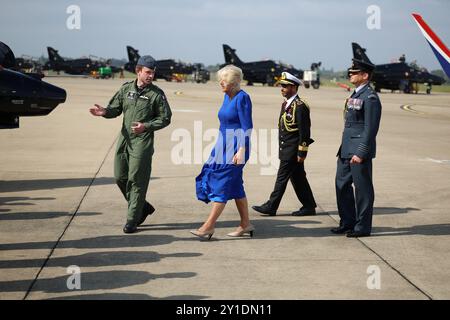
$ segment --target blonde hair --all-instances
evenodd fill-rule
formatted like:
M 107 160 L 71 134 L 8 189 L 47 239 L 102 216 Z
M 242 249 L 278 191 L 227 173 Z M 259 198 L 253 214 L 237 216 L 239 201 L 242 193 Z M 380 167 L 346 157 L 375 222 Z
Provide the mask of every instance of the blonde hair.
M 233 88 L 236 92 L 240 90 L 240 82 L 242 81 L 243 77 L 243 73 L 241 69 L 240 68 L 233 65 L 227 65 L 218 71 L 217 76 L 218 74 L 218 80 L 222 82 L 222 80 L 228 84 L 231 84 Z

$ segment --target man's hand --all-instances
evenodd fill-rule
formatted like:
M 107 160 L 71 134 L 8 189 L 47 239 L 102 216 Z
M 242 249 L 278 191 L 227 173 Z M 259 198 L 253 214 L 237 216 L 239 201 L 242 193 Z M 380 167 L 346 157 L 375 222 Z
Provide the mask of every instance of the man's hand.
M 94 107 L 90 108 L 89 110 L 92 115 L 97 116 L 104 116 L 106 113 L 106 109 L 97 104 L 94 104 Z
M 133 122 L 131 128 L 133 133 L 138 134 L 139 134 L 143 133 L 146 129 L 143 123 L 139 122 Z
M 355 155 L 354 154 L 350 161 L 350 164 L 361 164 L 363 161 L 363 159 Z
M 299 163 L 303 163 L 305 161 L 306 157 L 303 157 L 297 156 L 297 162 Z

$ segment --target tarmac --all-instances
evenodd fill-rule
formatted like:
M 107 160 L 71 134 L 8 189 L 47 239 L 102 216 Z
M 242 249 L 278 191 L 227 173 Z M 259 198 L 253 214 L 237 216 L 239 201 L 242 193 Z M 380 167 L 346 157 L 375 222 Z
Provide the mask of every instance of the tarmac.
M 230 238 L 225 235 L 237 227 L 239 219 L 235 204 L 229 201 L 217 224 L 215 233 L 211 241 L 200 241 L 188 231 L 198 228 L 208 215 L 211 206 L 197 200 L 195 194 L 195 179 L 211 149 L 218 126 L 217 115 L 223 96 L 216 81 L 205 84 L 156 82 L 165 92 L 173 112 L 172 125 L 157 132 L 152 175 L 147 197 L 157 210 L 136 233 L 128 235 L 121 232 L 126 218 L 126 203 L 114 182 L 113 173 L 114 149 L 123 118 L 105 119 L 91 116 L 87 110 L 95 103 L 105 106 L 124 79 L 102 80 L 57 77 L 43 79 L 68 90 L 68 100 L 46 117 L 22 117 L 19 129 L 0 131 L 0 299 L 190 299 L 259 300 L 348 299 L 450 299 L 450 93 L 408 94 L 384 92 L 380 95 L 383 107 L 382 121 L 377 140 L 378 148 L 373 170 L 376 195 L 372 237 L 352 239 L 330 233 L 330 228 L 338 225 L 334 183 L 336 156 L 343 128 L 342 109 L 348 93 L 341 88 L 323 87 L 317 90 L 300 88 L 300 94 L 310 103 L 312 118 L 312 136 L 316 142 L 311 145 L 305 166 L 318 206 L 318 216 L 296 217 L 289 215 L 300 206 L 292 187 L 288 186 L 277 216 L 265 217 L 250 209 L 250 217 L 256 228 L 254 237 Z M 250 207 L 267 201 L 274 184 L 277 164 L 277 119 L 282 99 L 279 88 L 258 86 L 242 86 L 252 97 L 254 129 L 253 157 L 244 170 L 244 184 Z

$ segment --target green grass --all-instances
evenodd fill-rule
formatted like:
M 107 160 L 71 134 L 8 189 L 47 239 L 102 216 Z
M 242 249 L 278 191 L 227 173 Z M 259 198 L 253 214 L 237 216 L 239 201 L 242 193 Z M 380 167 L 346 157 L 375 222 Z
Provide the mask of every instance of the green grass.
M 432 85 L 432 89 L 431 93 L 436 92 L 450 93 L 450 85 L 448 84 L 443 84 L 445 85 L 433 86 Z M 425 86 L 422 84 L 420 84 L 419 87 L 419 92 L 426 92 L 426 86 Z

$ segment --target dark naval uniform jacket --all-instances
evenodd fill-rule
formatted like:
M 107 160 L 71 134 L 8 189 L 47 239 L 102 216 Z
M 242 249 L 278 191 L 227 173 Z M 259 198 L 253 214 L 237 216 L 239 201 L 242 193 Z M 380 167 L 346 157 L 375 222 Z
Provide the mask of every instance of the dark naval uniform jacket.
M 381 104 L 377 94 L 368 84 L 345 101 L 344 115 L 345 125 L 342 137 L 342 142 L 337 155 L 341 158 L 348 159 L 355 155 L 363 159 L 371 159 L 376 157 L 376 137 L 379 127 L 381 115 Z
M 290 105 L 286 108 L 284 103 L 281 110 L 278 124 L 279 132 L 279 159 L 287 161 L 293 160 L 297 161 L 297 156 L 306 157 L 309 145 L 314 141 L 310 137 L 310 129 L 311 125 L 309 105 L 297 95 L 296 96 Z

